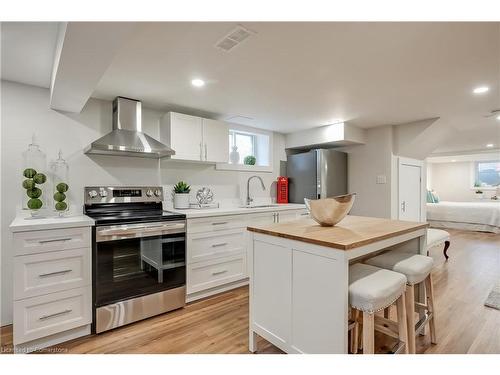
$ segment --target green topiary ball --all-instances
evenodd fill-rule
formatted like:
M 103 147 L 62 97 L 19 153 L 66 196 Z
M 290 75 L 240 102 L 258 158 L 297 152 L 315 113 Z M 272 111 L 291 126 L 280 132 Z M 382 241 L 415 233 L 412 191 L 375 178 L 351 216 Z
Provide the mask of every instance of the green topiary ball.
M 31 168 L 26 168 L 23 173 L 24 177 L 29 178 L 33 178 L 37 173 L 35 169 Z
M 65 194 L 60 192 L 56 192 L 53 197 L 54 197 L 54 200 L 58 202 L 62 202 L 66 199 L 66 195 Z
M 29 209 L 39 209 L 41 208 L 43 204 L 41 200 L 37 198 L 33 198 L 28 201 L 27 205 Z
M 65 193 L 69 188 L 69 187 L 66 183 L 62 182 L 58 184 L 57 183 L 56 190 L 61 193 Z
M 26 190 L 33 189 L 35 186 L 35 182 L 31 179 L 25 179 L 22 184 L 23 188 L 28 189 Z
M 55 205 L 56 210 L 59 211 L 63 211 L 67 209 L 67 204 L 64 202 L 57 202 Z
M 34 189 L 28 189 L 26 192 L 28 196 L 28 197 L 33 198 L 39 198 L 42 194 L 42 190 L 36 187 L 32 188 Z
M 38 184 L 42 184 L 46 182 L 46 176 L 42 173 L 38 173 L 33 177 L 33 181 Z

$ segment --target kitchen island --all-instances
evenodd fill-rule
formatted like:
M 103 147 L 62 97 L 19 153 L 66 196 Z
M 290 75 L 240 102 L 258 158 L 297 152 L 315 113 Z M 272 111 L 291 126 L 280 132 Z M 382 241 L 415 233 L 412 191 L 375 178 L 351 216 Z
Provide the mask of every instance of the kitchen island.
M 257 351 L 255 335 L 259 335 L 287 353 L 319 353 L 346 354 L 348 346 L 348 279 L 349 265 L 384 250 L 402 249 L 417 253 L 424 253 L 427 224 L 349 215 L 334 227 L 322 227 L 309 218 L 290 222 L 248 227 L 250 294 L 249 349 L 253 352 Z

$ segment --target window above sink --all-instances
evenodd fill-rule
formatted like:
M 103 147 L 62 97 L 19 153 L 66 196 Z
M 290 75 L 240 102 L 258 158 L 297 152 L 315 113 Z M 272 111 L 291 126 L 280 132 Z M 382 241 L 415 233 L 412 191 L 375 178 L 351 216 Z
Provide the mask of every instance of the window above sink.
M 237 124 L 229 124 L 229 129 L 228 140 L 229 144 L 228 163 L 216 163 L 216 169 L 221 170 L 234 170 L 245 171 L 268 172 L 272 172 L 273 148 L 273 133 L 269 131 L 245 126 Z M 255 156 L 255 165 L 244 164 L 246 156 Z

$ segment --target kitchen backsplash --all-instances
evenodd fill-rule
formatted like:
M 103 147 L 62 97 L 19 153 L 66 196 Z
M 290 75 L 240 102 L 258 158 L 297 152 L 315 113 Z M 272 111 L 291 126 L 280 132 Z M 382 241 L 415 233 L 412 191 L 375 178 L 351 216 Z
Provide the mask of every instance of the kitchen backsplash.
M 208 184 L 204 185 L 191 185 L 190 198 L 190 203 L 197 203 L 196 198 L 197 191 L 203 187 L 209 187 L 213 193 L 213 203 L 219 203 L 219 207 L 232 207 L 241 205 L 245 203 L 246 195 L 246 183 L 244 186 L 236 185 L 213 185 Z M 268 187 L 266 183 L 266 190 L 262 191 L 259 183 L 253 180 L 251 183 L 250 194 L 253 199 L 255 204 L 267 204 L 276 202 L 276 187 L 274 182 Z M 164 199 L 163 204 L 165 209 L 169 209 L 173 208 L 173 198 L 172 193 L 174 184 L 169 184 L 167 185 L 162 185 L 164 190 Z

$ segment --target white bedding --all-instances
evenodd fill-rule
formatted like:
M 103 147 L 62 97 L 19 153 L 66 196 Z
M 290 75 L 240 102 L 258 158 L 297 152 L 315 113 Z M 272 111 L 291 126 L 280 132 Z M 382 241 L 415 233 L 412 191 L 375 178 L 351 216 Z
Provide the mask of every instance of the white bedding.
M 462 223 L 486 225 L 488 226 L 500 228 L 500 201 L 461 202 L 442 201 L 438 203 L 427 203 L 427 219 L 430 221 L 441 221 Z

